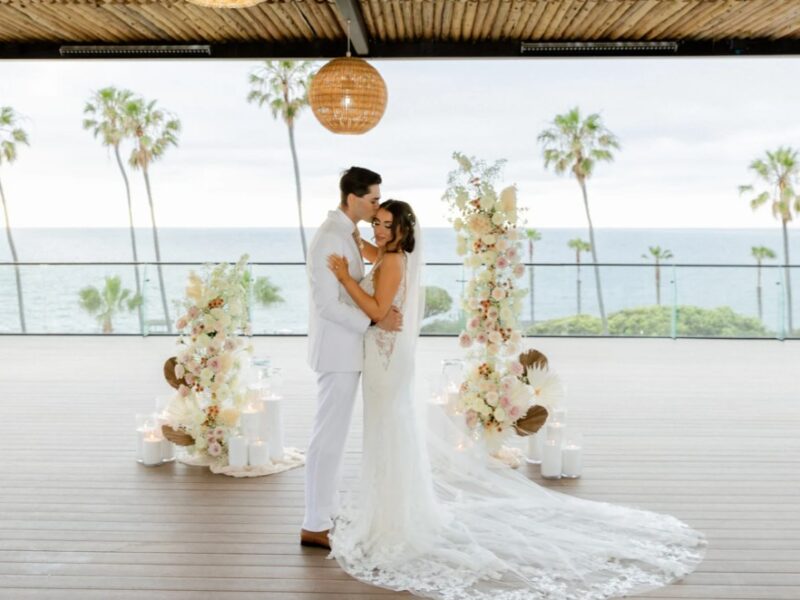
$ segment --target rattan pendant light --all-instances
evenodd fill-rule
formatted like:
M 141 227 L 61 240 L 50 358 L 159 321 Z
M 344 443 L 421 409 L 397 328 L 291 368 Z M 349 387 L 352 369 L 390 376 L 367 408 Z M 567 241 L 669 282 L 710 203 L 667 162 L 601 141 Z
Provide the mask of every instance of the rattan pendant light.
M 388 97 L 386 85 L 378 71 L 363 59 L 351 57 L 350 48 L 350 24 L 348 20 L 348 48 L 346 57 L 334 59 L 323 66 L 312 79 L 309 91 L 309 103 L 315 116 L 324 127 L 334 133 L 341 134 L 363 134 L 376 126 L 385 112 Z

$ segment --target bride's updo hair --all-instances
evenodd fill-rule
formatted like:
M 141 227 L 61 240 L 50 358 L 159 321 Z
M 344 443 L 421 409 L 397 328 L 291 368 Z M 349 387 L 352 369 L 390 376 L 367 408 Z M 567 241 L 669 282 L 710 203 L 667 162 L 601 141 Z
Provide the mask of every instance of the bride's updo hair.
M 401 200 L 389 199 L 380 204 L 379 208 L 389 211 L 393 215 L 391 231 L 392 236 L 387 244 L 387 250 L 394 252 L 401 250 L 410 253 L 414 251 L 415 243 L 414 229 L 416 224 L 416 217 L 411 206 L 407 203 Z M 398 246 L 394 247 L 395 240 L 400 240 Z M 393 247 L 391 251 L 388 247 Z

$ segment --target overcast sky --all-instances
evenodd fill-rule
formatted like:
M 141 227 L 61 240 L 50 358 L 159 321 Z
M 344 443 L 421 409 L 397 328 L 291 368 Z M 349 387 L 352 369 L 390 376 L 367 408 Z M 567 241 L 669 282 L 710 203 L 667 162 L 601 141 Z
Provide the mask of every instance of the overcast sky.
M 519 185 L 521 202 L 527 207 L 530 227 L 584 227 L 585 219 L 577 183 L 545 171 L 535 137 L 556 114 L 577 105 L 585 112 L 600 112 L 605 123 L 623 142 L 614 164 L 600 165 L 588 188 L 596 227 L 776 227 L 768 210 L 754 214 L 737 192 L 737 185 L 750 182 L 749 161 L 780 145 L 800 146 L 798 58 L 725 58 L 713 59 L 547 59 L 432 61 L 374 61 L 389 87 L 389 104 L 381 124 L 364 136 L 336 136 L 321 127 L 308 109 L 298 120 L 296 135 L 303 184 L 305 224 L 314 227 L 337 202 L 338 172 L 353 164 L 370 167 L 384 176 L 383 195 L 410 201 L 426 226 L 446 226 L 446 211 L 441 199 L 455 149 L 490 160 L 508 158 L 505 181 Z M 14 226 L 126 226 L 127 220 L 122 182 L 111 154 L 81 128 L 82 108 L 93 90 L 109 85 L 129 88 L 177 114 L 183 125 L 180 141 L 150 172 L 160 226 L 296 226 L 293 173 L 285 126 L 264 109 L 246 103 L 247 76 L 257 61 L 0 61 L 0 106 L 9 105 L 22 114 L 31 142 L 14 165 L 0 167 L 0 173 Z M 140 174 L 133 174 L 135 219 L 143 227 L 150 223 Z

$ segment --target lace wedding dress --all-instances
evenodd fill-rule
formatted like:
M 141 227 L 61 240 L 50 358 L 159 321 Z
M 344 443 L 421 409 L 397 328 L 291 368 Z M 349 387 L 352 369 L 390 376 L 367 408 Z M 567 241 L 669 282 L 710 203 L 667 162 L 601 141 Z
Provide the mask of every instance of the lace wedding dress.
M 394 302 L 404 313 L 404 331 L 395 334 L 373 327 L 366 333 L 363 378 L 364 426 L 362 477 L 357 489 L 346 496 L 331 533 L 332 554 L 347 573 L 364 582 L 394 590 L 406 590 L 423 597 L 445 600 L 592 600 L 640 593 L 666 585 L 692 571 L 704 557 L 704 536 L 671 516 L 581 499 L 547 490 L 507 467 L 492 460 L 478 447 L 457 447 L 446 437 L 434 435 L 426 423 L 425 404 L 414 395 L 414 357 L 420 311 L 421 248 L 406 257 L 406 274 Z M 371 295 L 374 291 L 371 273 L 361 285 Z

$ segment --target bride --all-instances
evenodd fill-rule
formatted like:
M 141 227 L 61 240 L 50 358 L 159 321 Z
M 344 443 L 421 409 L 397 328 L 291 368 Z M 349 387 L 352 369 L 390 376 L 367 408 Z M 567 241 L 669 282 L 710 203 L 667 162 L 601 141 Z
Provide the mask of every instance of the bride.
M 329 266 L 355 302 L 374 321 L 379 321 L 394 304 L 403 311 L 405 327 L 402 332 L 388 332 L 371 326 L 366 334 L 363 373 L 364 427 L 362 477 L 357 489 L 346 498 L 330 534 L 332 554 L 347 573 L 369 584 L 441 600 L 591 600 L 636 594 L 666 585 L 692 571 L 704 557 L 705 537 L 671 516 L 577 498 L 548 490 L 486 456 L 485 450 L 447 442 L 451 437 L 432 434 L 451 424 L 448 420 L 439 427 L 426 427 L 424 404 L 414 395 L 414 362 L 416 341 L 424 306 L 420 228 L 409 204 L 394 199 L 383 202 L 373 222 L 375 246 L 363 242 L 362 255 L 375 266 L 360 284 L 349 276 L 346 258 L 330 255 Z

